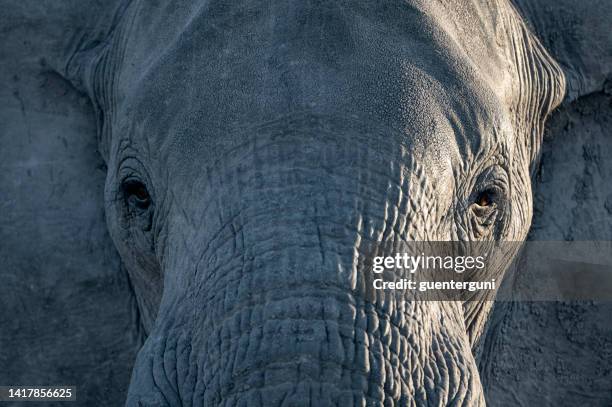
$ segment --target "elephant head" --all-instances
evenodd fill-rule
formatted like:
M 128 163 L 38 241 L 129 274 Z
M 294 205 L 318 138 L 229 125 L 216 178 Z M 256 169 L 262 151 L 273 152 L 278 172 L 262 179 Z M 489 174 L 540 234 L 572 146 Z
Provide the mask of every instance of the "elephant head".
M 417 241 L 522 241 L 529 230 L 532 213 L 531 179 L 538 155 L 545 118 L 564 96 L 566 75 L 528 28 L 517 9 L 507 1 L 400 1 L 176 2 L 132 0 L 67 13 L 74 28 L 50 51 L 49 64 L 89 96 L 97 114 L 99 147 L 108 168 L 105 190 L 106 217 L 112 239 L 129 273 L 147 338 L 136 360 L 127 405 L 484 405 L 484 399 L 473 351 L 482 333 L 490 303 L 428 302 L 406 301 L 398 294 L 382 292 L 373 300 L 365 297 L 366 272 L 360 260 L 369 244 Z

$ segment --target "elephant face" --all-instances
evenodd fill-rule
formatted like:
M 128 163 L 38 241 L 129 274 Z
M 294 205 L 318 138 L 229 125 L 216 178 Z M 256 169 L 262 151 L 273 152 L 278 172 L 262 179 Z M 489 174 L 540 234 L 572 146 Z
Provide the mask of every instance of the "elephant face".
M 509 5 L 462 4 L 452 10 L 434 2 L 237 2 L 206 2 L 196 5 L 158 4 L 156 10 L 137 0 L 127 7 L 87 79 L 100 111 L 101 147 L 109 168 L 106 187 L 107 222 L 136 290 L 147 340 L 136 361 L 128 403 L 150 405 L 301 405 L 305 400 L 322 405 L 415 405 L 476 405 L 484 402 L 472 350 L 488 307 L 478 307 L 468 321 L 464 303 L 455 302 L 409 302 L 398 293 L 380 292 L 374 300 L 365 298 L 366 272 L 360 259 L 369 244 L 432 240 L 524 240 L 531 221 L 530 170 L 539 145 L 542 120 L 562 95 L 563 79 L 555 64 L 529 35 Z

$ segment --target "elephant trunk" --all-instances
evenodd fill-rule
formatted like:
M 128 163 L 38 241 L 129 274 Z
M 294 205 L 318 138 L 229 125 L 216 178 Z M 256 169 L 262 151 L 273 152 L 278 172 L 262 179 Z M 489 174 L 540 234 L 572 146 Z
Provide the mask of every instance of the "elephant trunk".
M 328 122 L 276 126 L 226 156 L 222 164 L 213 166 L 191 190 L 201 198 L 197 202 L 189 196 L 177 201 L 168 236 L 164 293 L 155 327 L 137 358 L 127 405 L 244 406 L 355 405 L 484 405 L 477 369 L 466 336 L 461 303 L 403 301 L 401 293 L 381 292 L 366 296 L 368 278 L 363 262 L 368 242 L 399 241 L 427 237 L 416 232 L 428 223 L 415 212 L 427 189 L 408 157 L 399 157 L 409 152 L 390 142 L 371 146 L 366 129 L 338 129 Z M 294 131 L 301 126 L 309 131 Z

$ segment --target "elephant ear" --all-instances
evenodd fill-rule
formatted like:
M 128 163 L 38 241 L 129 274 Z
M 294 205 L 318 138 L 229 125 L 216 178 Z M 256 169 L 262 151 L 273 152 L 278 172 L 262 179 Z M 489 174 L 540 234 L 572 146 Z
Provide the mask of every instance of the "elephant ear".
M 538 37 L 544 46 L 562 68 L 567 81 L 566 103 L 570 103 L 582 96 L 602 90 L 612 76 L 612 3 L 608 0 L 591 0 L 587 1 L 565 0 L 513 0 L 518 10 L 526 20 L 531 29 Z
M 103 207 L 104 163 L 97 150 L 96 125 L 90 100 L 63 78 L 73 50 L 93 41 L 112 25 L 111 11 L 105 9 L 110 2 L 45 0 L 8 0 L 3 2 L 0 12 L 0 79 L 0 257 L 0 382 L 4 385 L 76 385 L 79 405 L 122 405 L 127 388 L 132 364 L 140 342 L 136 309 L 126 274 L 106 230 Z M 97 3 L 106 3 L 104 9 Z
M 612 1 L 540 0 L 515 0 L 518 8 L 541 41 L 562 68 L 567 82 L 567 91 L 563 104 L 552 114 L 547 122 L 541 157 L 534 182 L 534 217 L 528 240 L 543 241 L 612 241 L 612 139 L 610 131 L 612 124 L 612 90 L 609 86 L 612 69 Z M 584 301 L 516 301 L 518 302 L 496 302 L 483 346 L 483 355 L 480 361 L 480 374 L 489 405 L 612 405 L 612 374 L 607 367 L 612 363 L 611 353 L 604 351 L 612 336 L 612 327 L 609 316 L 612 312 L 612 302 Z M 524 284 L 523 275 L 517 273 L 517 284 Z

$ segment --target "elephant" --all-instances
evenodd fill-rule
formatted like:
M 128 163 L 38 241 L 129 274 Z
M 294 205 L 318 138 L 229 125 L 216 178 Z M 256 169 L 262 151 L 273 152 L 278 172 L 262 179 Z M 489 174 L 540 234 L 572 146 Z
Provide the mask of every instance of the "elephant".
M 52 73 L 79 91 L 91 105 L 97 145 L 105 171 L 103 202 L 106 224 L 137 304 L 135 321 L 144 338 L 132 371 L 126 402 L 128 406 L 332 405 L 469 406 L 486 405 L 478 365 L 479 351 L 492 301 L 405 301 L 400 294 L 383 292 L 372 299 L 364 295 L 368 272 L 360 261 L 371 244 L 386 250 L 412 241 L 525 241 L 534 214 L 532 185 L 538 165 L 546 117 L 559 105 L 606 86 L 612 64 L 612 36 L 607 29 L 612 10 L 603 0 L 575 6 L 572 1 L 496 0 L 405 1 L 206 1 L 17 1 L 7 0 L 0 25 L 8 34 L 30 33 L 25 45 L 6 45 L 3 56 L 15 55 L 19 66 Z

